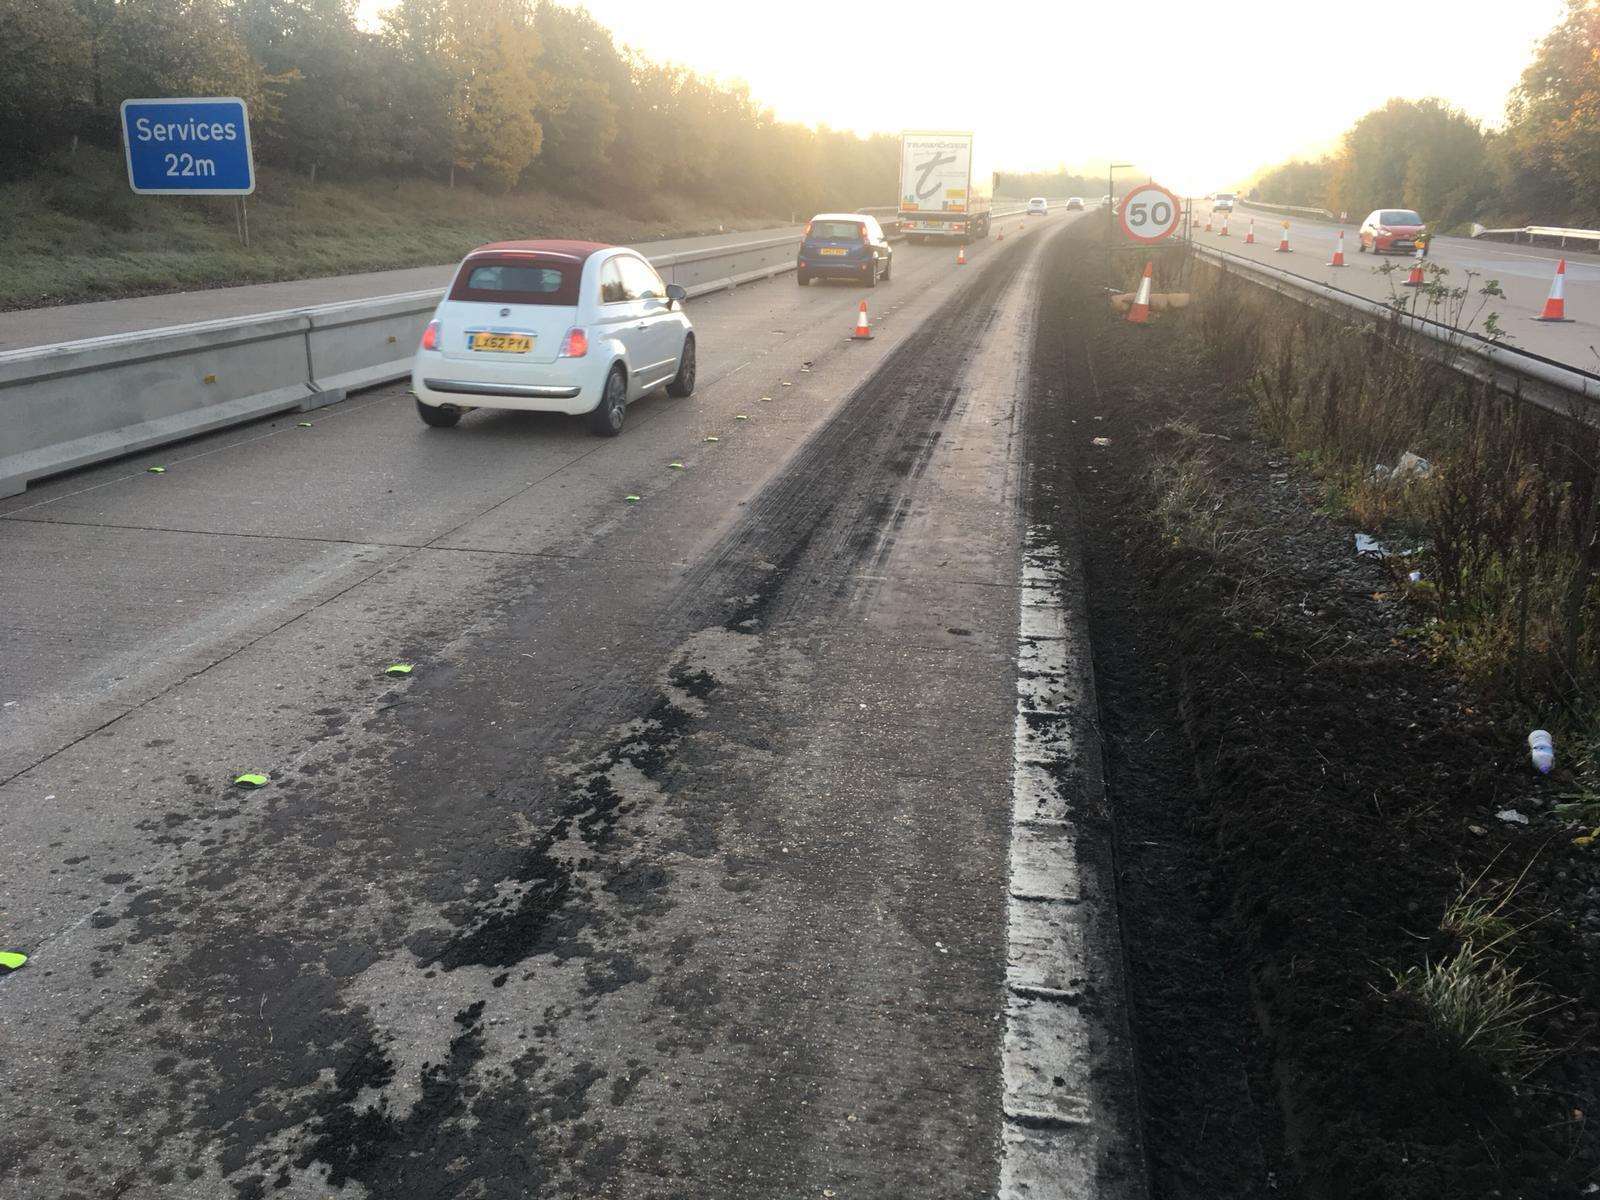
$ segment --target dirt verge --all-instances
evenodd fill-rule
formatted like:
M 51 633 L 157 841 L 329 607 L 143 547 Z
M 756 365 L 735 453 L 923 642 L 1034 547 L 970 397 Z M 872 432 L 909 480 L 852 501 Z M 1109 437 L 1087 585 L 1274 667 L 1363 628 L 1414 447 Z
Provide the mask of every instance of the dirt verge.
M 1329 509 L 1321 482 L 1260 433 L 1244 386 L 1206 350 L 1204 308 L 1143 328 L 1113 319 L 1104 299 L 1109 269 L 1095 226 L 1057 240 L 1041 326 L 1035 410 L 1035 517 L 1066 503 L 1080 508 L 1130 963 L 1130 985 L 1155 1195 L 1168 1197 L 1297 1194 L 1320 1197 L 1579 1196 L 1596 1175 L 1600 1150 L 1584 1115 L 1595 1110 L 1595 952 L 1584 936 L 1600 887 L 1594 859 L 1554 825 L 1498 820 L 1498 811 L 1538 812 L 1560 786 L 1528 769 L 1522 718 L 1430 657 L 1391 569 L 1354 551 L 1353 530 Z M 1503 1055 L 1440 1025 L 1439 966 L 1474 962 L 1473 945 L 1492 965 L 1463 979 L 1478 992 L 1528 1001 L 1499 1015 L 1516 1024 Z

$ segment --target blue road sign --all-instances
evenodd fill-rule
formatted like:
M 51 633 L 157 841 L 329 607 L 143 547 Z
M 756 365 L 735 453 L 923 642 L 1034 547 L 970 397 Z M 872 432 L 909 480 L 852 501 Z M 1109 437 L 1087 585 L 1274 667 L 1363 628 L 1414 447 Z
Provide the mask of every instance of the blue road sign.
M 247 107 L 239 98 L 126 99 L 120 106 L 130 185 L 135 193 L 163 194 L 248 195 L 255 189 Z

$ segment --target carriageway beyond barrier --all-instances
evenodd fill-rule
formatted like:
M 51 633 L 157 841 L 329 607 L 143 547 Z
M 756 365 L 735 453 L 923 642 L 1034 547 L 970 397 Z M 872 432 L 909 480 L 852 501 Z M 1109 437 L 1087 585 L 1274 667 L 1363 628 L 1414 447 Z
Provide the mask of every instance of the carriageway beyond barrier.
M 1586 423 L 1600 424 L 1600 375 L 1497 341 L 1394 308 L 1382 301 L 1374 300 L 1268 264 L 1193 242 L 1189 246 L 1197 258 L 1225 271 L 1236 272 L 1254 282 L 1307 305 L 1344 316 L 1354 312 L 1395 323 L 1406 332 L 1434 343 L 1442 360 L 1451 367 L 1561 415 Z

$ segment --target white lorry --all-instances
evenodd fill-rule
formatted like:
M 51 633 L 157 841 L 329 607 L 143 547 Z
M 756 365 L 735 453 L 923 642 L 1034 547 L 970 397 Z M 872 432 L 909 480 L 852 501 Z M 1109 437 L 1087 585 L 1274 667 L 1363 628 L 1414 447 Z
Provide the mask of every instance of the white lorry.
M 989 235 L 993 195 L 993 173 L 978 155 L 972 132 L 917 132 L 902 133 L 898 214 L 901 232 L 914 241 L 936 238 L 969 242 Z

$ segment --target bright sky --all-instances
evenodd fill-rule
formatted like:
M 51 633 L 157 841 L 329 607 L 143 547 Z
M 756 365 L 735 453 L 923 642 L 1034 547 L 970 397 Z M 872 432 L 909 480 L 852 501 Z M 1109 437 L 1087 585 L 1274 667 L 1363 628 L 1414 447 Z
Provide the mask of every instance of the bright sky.
M 1440 96 L 1491 125 L 1501 120 L 1505 100 L 1539 40 L 1564 14 L 1564 0 L 1412 0 L 1344 9 L 1314 0 L 1280 0 L 1247 8 L 1182 0 L 1045 0 L 1034 6 L 941 0 L 783 3 L 760 0 L 588 0 L 587 7 L 617 38 L 649 56 L 750 85 L 752 95 L 784 118 L 866 132 L 921 128 L 975 128 L 996 169 L 1098 166 L 1111 159 L 1138 164 L 1181 193 L 1200 193 L 1236 184 L 1258 167 L 1328 149 L 1357 117 L 1391 97 Z M 1363 13 L 1385 26 L 1385 44 L 1377 49 L 1348 13 Z M 361 0 L 361 15 L 370 22 L 384 0 Z

